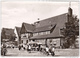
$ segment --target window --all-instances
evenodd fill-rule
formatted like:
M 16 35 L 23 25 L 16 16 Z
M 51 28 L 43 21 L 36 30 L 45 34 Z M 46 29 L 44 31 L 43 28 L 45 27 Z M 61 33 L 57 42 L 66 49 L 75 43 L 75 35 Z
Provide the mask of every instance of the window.
M 50 34 L 50 31 L 46 31 L 46 34 Z
M 39 33 L 34 33 L 33 36 L 37 36 L 38 34 Z
M 41 35 L 43 35 L 43 32 L 38 33 Z
M 23 43 L 23 40 L 21 40 L 21 43 Z
M 47 34 L 45 33 L 47 32 L 43 32 L 43 35 Z

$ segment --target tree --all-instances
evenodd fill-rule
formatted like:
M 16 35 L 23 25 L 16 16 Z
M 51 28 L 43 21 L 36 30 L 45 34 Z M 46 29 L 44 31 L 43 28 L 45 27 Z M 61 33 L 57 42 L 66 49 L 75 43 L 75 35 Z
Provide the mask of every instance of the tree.
M 77 16 L 76 16 L 69 19 L 71 20 L 65 23 L 65 27 L 61 29 L 60 28 L 61 33 L 64 37 L 65 40 L 63 45 L 64 45 L 65 48 L 68 48 L 73 45 L 75 46 L 75 41 L 77 37 L 79 34 L 79 19 L 78 21 Z

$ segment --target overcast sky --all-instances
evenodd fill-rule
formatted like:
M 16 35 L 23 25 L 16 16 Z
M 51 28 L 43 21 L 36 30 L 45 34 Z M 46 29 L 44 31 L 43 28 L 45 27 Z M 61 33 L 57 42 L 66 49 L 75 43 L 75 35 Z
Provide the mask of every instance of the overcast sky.
M 17 1 L 19 2 L 2 2 L 2 9 L 1 7 L 2 11 L 2 26 L 0 27 L 4 28 L 2 27 L 9 28 L 14 28 L 16 26 L 21 27 L 21 24 L 24 22 L 29 23 L 33 23 L 39 20 L 36 19 L 40 18 L 40 20 L 41 20 L 51 17 L 56 16 L 61 14 L 66 13 L 68 12 L 69 2 L 58 2 L 48 3 L 50 2 L 42 3 L 37 3 L 25 2 L 21 2 Z M 78 13 L 79 13 L 78 10 L 78 3 L 76 2 L 71 2 L 71 7 L 73 10 L 73 14 L 74 14 L 78 15 L 78 17 L 79 17 Z

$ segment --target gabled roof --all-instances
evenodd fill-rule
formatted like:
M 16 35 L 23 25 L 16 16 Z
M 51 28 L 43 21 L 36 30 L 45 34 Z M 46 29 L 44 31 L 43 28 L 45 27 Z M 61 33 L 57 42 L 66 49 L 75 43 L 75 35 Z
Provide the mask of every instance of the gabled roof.
M 24 25 L 27 32 L 39 32 L 43 31 L 50 30 L 56 25 L 56 26 L 52 32 L 51 34 L 44 35 L 34 36 L 31 38 L 29 39 L 34 39 L 38 38 L 36 39 L 43 38 L 48 38 L 57 37 L 61 37 L 60 33 L 60 29 L 64 27 L 65 27 L 65 23 L 67 22 L 67 13 L 65 13 L 54 17 L 48 18 L 40 21 L 36 24 L 35 22 L 34 25 L 26 23 L 21 24 Z M 52 26 L 52 27 L 51 28 L 51 26 Z
M 56 37 L 60 37 L 61 36 L 60 33 L 60 29 L 64 27 L 65 27 L 65 23 L 67 22 L 67 13 L 63 14 L 53 17 L 43 20 L 39 22 L 40 26 L 36 25 L 38 24 L 35 24 L 37 28 L 41 27 L 41 26 L 45 26 L 49 24 L 56 23 L 57 24 L 53 32 L 50 34 L 45 35 L 37 36 L 32 37 L 31 39 L 35 39 L 38 38 L 36 39 L 43 38 Z
M 34 32 L 40 32 L 45 31 L 49 31 L 56 26 L 56 24 L 53 24 L 49 25 L 41 27 L 35 28 Z
M 64 23 L 67 17 L 67 13 L 63 13 L 65 14 L 62 14 L 52 17 L 45 19 L 44 19 L 40 21 L 38 21 L 40 22 L 36 24 L 36 21 L 34 24 L 36 27 L 37 28 L 49 25 L 53 24 L 57 24 L 57 22 L 62 22 L 63 21 Z
M 25 28 L 27 32 L 33 32 L 35 28 L 36 27 L 32 24 L 24 23 L 21 24 L 24 25 Z
M 15 27 L 17 32 L 18 36 L 20 36 L 21 27 Z

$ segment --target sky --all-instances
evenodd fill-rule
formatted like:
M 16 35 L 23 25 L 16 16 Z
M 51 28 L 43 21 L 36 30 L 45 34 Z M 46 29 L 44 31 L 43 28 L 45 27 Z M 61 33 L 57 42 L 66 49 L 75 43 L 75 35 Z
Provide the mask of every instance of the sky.
M 38 17 L 40 20 L 44 20 L 44 19 L 59 15 L 65 13 L 69 12 L 68 11 L 69 6 L 69 2 L 36 2 L 38 3 L 34 2 L 30 2 L 22 1 L 24 2 L 20 1 L 15 1 L 13 2 L 9 1 L 11 2 L 7 1 L 9 2 L 2 2 L 1 6 L 2 4 L 2 9 L 1 7 L 2 11 L 1 16 L 2 17 L 1 28 L 4 28 L 2 27 L 7 28 L 15 28 L 15 26 L 20 27 L 21 27 L 21 26 L 23 22 L 32 24 L 33 23 L 37 21 L 38 21 Z M 73 10 L 73 14 L 78 16 L 79 18 L 79 13 L 78 2 L 71 2 L 71 6 L 70 6 Z

